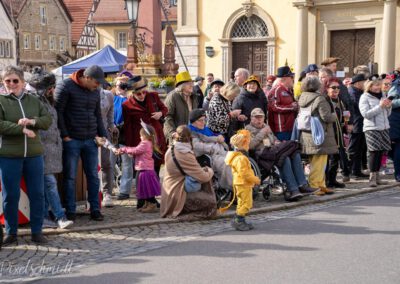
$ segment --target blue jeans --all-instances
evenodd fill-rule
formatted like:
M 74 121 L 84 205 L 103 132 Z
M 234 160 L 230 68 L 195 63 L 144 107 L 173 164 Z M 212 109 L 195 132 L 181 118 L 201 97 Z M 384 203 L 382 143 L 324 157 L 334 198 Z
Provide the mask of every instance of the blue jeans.
M 278 139 L 278 140 L 283 141 L 289 141 L 291 140 L 291 136 L 292 132 L 276 132 L 275 135 Z
M 91 212 L 100 210 L 98 194 L 99 194 L 100 183 L 98 173 L 98 148 L 93 139 L 82 140 L 72 139 L 70 142 L 63 141 L 63 189 L 65 193 L 65 203 L 66 213 L 76 213 L 76 208 L 75 185 L 79 158 L 81 158 L 83 167 L 87 180 L 88 200 Z
M 295 155 L 291 160 L 290 157 L 286 157 L 283 166 L 279 168 L 281 176 L 283 180 L 286 184 L 288 188 L 288 191 L 294 191 L 298 190 L 299 187 L 304 185 L 308 183 L 305 177 L 304 172 L 303 166 L 301 160 L 300 154 L 295 154 Z
M 44 217 L 46 218 L 50 217 L 48 215 L 49 206 L 52 211 L 56 219 L 57 220 L 58 220 L 64 217 L 65 215 L 64 211 L 61 205 L 60 198 L 58 192 L 57 182 L 56 178 L 54 174 L 45 174 L 44 177 L 44 190 L 45 200 Z
M 119 189 L 119 193 L 121 194 L 130 195 L 132 189 L 133 177 L 133 162 L 134 162 L 133 158 L 127 155 L 128 154 L 125 154 L 121 155 L 121 163 L 122 171 L 120 184 Z M 111 151 L 111 163 L 113 167 L 115 166 L 116 162 L 116 157 Z M 119 147 L 124 147 L 125 145 L 120 144 Z
M 20 198 L 20 181 L 23 176 L 27 187 L 27 192 L 29 200 L 30 210 L 30 224 L 32 234 L 36 234 L 41 233 L 43 221 L 44 199 L 44 190 L 43 181 L 44 165 L 43 156 L 35 156 L 37 157 L 17 158 L 10 158 L 0 157 L 0 172 L 2 187 L 3 206 L 5 219 L 6 234 L 17 234 L 18 226 L 18 206 Z

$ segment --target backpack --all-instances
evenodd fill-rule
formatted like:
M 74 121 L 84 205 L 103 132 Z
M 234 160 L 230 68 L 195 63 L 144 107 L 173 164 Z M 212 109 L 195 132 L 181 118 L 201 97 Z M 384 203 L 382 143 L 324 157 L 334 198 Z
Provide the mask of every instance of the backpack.
M 306 107 L 300 107 L 299 112 L 297 118 L 297 129 L 301 131 L 311 131 L 311 122 L 312 112 L 311 114 L 312 107 L 314 100 Z

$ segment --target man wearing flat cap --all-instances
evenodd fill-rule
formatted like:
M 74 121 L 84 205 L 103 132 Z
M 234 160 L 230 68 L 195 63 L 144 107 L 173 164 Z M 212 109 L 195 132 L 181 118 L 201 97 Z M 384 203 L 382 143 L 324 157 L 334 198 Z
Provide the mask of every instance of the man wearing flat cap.
M 350 137 L 350 143 L 348 149 L 351 167 L 352 175 L 356 178 L 368 178 L 368 176 L 362 172 L 362 161 L 367 149 L 365 137 L 363 130 L 363 125 L 364 117 L 360 114 L 359 103 L 361 97 L 364 92 L 364 84 L 367 78 L 362 74 L 357 74 L 352 78 L 351 85 L 349 88 L 349 92 L 353 101 L 354 111 L 351 115 L 353 116 L 353 128 L 352 133 Z
M 285 66 L 278 68 L 277 76 L 281 81 L 271 89 L 268 96 L 268 123 L 272 130 L 280 141 L 290 140 L 295 119 L 299 108 L 297 103 L 294 99 L 293 89 L 294 79 L 293 81 L 294 74 L 288 66 Z
M 337 62 L 340 61 L 340 58 L 332 57 L 328 57 L 330 58 L 327 58 L 321 62 L 321 65 L 330 69 L 331 69 L 334 74 L 336 74 L 337 68 Z
M 67 219 L 74 221 L 76 214 L 75 185 L 79 158 L 82 158 L 83 166 L 87 179 L 88 201 L 90 205 L 91 220 L 102 221 L 104 216 L 100 213 L 100 208 L 98 195 L 100 186 L 97 167 L 98 167 L 98 148 L 94 140 L 97 137 L 107 137 L 107 132 L 104 126 L 102 116 L 101 109 L 100 86 L 106 82 L 102 68 L 96 65 L 93 65 L 85 69 L 82 69 L 74 73 L 58 85 L 55 92 L 56 106 L 58 117 L 58 124 L 63 142 L 63 189 L 65 193 L 66 204 L 65 205 Z

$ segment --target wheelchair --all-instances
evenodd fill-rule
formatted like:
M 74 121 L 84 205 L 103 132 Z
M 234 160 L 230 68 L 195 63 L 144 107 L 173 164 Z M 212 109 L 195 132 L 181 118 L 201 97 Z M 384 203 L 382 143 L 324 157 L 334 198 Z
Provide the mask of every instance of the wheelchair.
M 256 156 L 254 152 L 250 152 L 249 160 L 252 168 L 256 176 L 260 178 L 261 184 L 254 187 L 253 190 L 253 199 L 257 199 L 259 193 L 261 193 L 263 197 L 266 201 L 270 201 L 272 198 L 272 196 L 276 196 L 283 195 L 287 188 L 286 184 L 285 184 L 280 176 L 280 173 L 278 167 L 274 166 L 269 171 L 259 166 L 256 160 Z

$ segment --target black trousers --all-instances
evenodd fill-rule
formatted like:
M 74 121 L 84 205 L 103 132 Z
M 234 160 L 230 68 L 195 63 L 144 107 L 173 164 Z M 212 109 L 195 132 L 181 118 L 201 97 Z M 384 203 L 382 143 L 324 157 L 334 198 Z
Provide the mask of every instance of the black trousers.
M 369 158 L 368 165 L 371 173 L 372 172 L 379 172 L 381 164 L 381 161 L 383 154 L 386 151 L 370 151 L 369 154 Z
M 339 166 L 342 170 L 342 175 L 345 176 L 349 176 L 350 174 L 349 162 L 346 151 L 344 147 L 340 147 L 339 149 L 339 153 L 337 154 L 329 155 L 328 160 L 328 162 L 326 174 L 326 180 L 327 184 L 332 184 L 336 182 L 337 174 Z
M 361 173 L 362 167 L 363 155 L 365 158 L 367 149 L 366 141 L 364 133 L 352 133 L 350 137 L 350 141 L 348 151 L 350 159 L 350 169 L 352 173 L 356 175 Z

